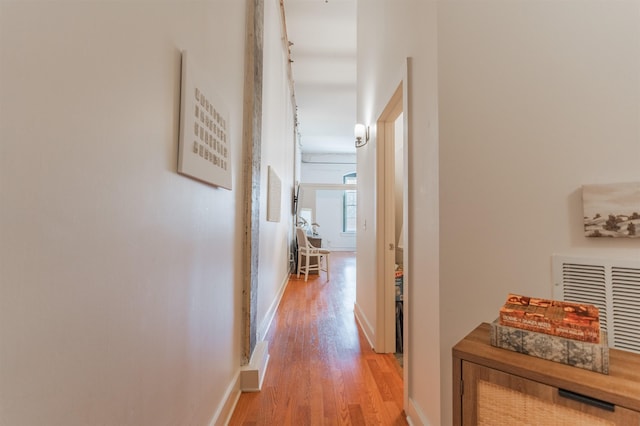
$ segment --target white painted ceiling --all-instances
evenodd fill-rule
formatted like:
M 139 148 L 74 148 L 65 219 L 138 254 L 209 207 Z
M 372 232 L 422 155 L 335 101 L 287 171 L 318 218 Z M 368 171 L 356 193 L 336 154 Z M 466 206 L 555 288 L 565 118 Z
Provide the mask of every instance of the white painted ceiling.
M 356 120 L 356 0 L 283 0 L 288 39 L 293 44 L 290 48 L 300 136 L 303 154 L 326 153 L 355 153 L 353 130 Z

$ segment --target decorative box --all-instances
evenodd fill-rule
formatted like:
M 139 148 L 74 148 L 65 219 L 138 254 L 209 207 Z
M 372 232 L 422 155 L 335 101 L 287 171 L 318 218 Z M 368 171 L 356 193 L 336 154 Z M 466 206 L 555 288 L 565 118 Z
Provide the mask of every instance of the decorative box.
M 553 361 L 604 374 L 609 374 L 609 350 L 607 343 L 606 332 L 601 331 L 601 343 L 592 343 L 577 340 L 501 325 L 498 319 L 491 324 L 490 339 L 491 345 L 497 347 Z
M 564 337 L 575 340 L 579 340 L 592 343 L 600 343 L 599 309 L 595 306 L 587 304 L 581 304 L 563 301 L 545 299 L 509 294 L 507 301 L 500 310 L 499 321 L 501 325 Z

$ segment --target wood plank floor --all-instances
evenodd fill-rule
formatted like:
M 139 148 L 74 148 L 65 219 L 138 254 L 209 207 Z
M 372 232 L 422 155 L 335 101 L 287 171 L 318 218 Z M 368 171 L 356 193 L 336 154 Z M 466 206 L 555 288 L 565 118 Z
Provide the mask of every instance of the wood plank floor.
M 355 253 L 332 252 L 331 257 L 331 280 L 327 282 L 325 273 L 310 276 L 307 282 L 292 275 L 267 338 L 269 345 L 270 360 L 261 392 L 242 394 L 229 424 L 236 425 L 408 425 L 402 409 L 403 389 L 402 372 L 393 354 L 375 354 L 357 326 L 353 310 L 355 299 Z

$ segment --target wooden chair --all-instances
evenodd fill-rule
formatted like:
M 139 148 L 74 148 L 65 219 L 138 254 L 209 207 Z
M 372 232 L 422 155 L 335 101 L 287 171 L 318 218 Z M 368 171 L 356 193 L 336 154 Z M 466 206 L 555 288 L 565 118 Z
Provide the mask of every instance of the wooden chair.
M 297 276 L 299 279 L 301 271 L 305 273 L 305 283 L 308 279 L 308 275 L 310 271 L 325 271 L 327 274 L 327 282 L 330 278 L 330 272 L 329 261 L 330 251 L 325 249 L 319 248 L 314 246 L 308 241 L 306 232 L 304 228 L 298 227 L 296 231 L 298 246 Z M 302 258 L 304 257 L 305 263 L 303 267 L 302 263 Z M 311 261 L 315 259 L 315 263 Z

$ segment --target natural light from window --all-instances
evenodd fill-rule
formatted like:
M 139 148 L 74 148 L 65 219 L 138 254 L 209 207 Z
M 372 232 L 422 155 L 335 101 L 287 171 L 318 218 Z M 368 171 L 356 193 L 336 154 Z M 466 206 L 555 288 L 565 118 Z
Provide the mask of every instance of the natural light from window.
M 355 233 L 356 231 L 357 196 L 357 190 L 344 190 L 343 209 L 343 232 L 348 233 Z M 343 176 L 343 184 L 357 184 L 357 178 L 356 171 Z

